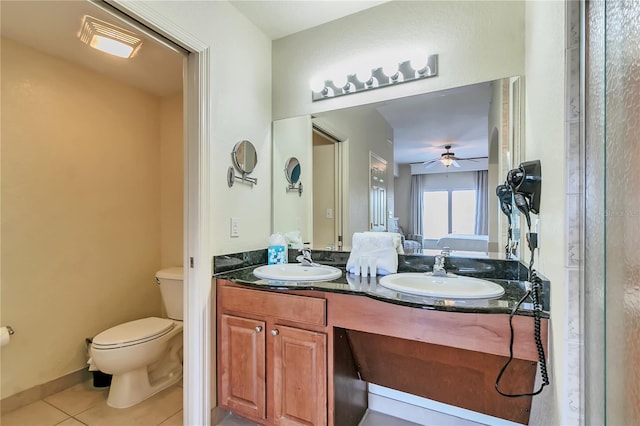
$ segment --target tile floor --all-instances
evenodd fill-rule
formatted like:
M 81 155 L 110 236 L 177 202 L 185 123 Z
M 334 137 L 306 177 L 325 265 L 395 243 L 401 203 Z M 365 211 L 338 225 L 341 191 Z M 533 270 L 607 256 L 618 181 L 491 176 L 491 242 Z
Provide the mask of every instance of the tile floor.
M 182 386 L 175 385 L 132 407 L 124 409 L 115 409 L 106 404 L 108 388 L 93 388 L 92 381 L 86 381 L 44 399 L 3 415 L 0 420 L 0 425 L 5 426 L 177 426 L 183 426 L 182 405 Z M 368 411 L 359 426 L 415 426 L 416 424 L 375 412 Z M 255 424 L 230 414 L 216 426 L 254 426 Z

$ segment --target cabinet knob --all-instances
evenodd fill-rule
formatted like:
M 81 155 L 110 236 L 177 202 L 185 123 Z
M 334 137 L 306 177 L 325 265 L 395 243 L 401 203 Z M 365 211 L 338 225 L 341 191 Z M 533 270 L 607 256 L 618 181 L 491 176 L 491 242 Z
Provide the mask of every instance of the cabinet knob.
M 273 336 L 277 336 L 279 333 L 280 332 L 276 329 L 273 329 L 271 332 L 271 333 Z
M 255 329 L 256 332 L 259 333 L 262 331 L 262 327 L 260 326 L 256 326 Z

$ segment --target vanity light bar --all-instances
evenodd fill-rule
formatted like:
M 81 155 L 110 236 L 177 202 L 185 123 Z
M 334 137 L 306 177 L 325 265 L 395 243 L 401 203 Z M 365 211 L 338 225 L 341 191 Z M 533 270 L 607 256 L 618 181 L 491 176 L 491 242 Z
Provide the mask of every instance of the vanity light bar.
M 325 80 L 321 89 L 316 90 L 312 89 L 312 101 L 317 101 L 345 95 L 389 86 L 436 76 L 438 75 L 438 55 L 429 55 L 425 66 L 417 69 L 413 66 L 409 60 L 399 63 L 397 69 L 388 73 L 383 72 L 383 67 L 373 68 L 368 76 L 359 78 L 355 73 L 347 75 L 345 86 L 336 86 L 333 80 Z

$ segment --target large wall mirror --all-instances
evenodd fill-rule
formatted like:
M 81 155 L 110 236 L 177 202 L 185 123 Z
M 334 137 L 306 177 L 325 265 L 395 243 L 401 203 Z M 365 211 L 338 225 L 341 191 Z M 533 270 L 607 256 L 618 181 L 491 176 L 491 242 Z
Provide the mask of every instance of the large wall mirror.
M 312 181 L 307 183 L 308 198 L 293 205 L 274 192 L 273 208 L 274 232 L 287 232 L 292 225 L 301 231 L 303 240 L 316 249 L 339 248 L 349 251 L 352 233 L 369 230 L 375 220 L 377 230 L 401 232 L 409 239 L 420 243 L 409 252 L 420 254 L 446 247 L 462 252 L 504 254 L 508 222 L 498 205 L 496 186 L 504 181 L 507 171 L 518 165 L 523 148 L 523 79 L 517 76 L 498 80 L 316 114 L 275 121 L 273 130 L 274 170 L 279 171 L 287 157 L 296 156 L 312 166 Z M 388 162 L 384 171 L 377 170 L 377 178 L 387 182 L 385 212 L 371 207 L 371 151 Z M 326 192 L 328 187 L 336 188 L 330 195 L 318 201 L 312 194 Z M 324 234 L 316 233 L 317 223 L 334 224 L 325 228 Z

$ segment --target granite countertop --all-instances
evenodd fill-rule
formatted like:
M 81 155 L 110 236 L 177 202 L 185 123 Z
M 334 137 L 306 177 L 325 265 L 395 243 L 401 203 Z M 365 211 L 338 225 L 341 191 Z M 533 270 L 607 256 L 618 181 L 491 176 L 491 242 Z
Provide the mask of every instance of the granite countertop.
M 252 272 L 255 268 L 266 263 L 258 252 L 253 252 L 254 256 L 246 253 L 214 257 L 214 278 L 225 279 L 248 287 L 272 290 L 314 290 L 326 292 L 334 292 L 369 297 L 376 300 L 415 308 L 437 310 L 452 312 L 509 314 L 525 293 L 525 286 L 526 268 L 519 262 L 488 259 L 451 258 L 448 271 L 461 275 L 484 279 L 501 285 L 505 290 L 505 294 L 499 298 L 489 299 L 443 299 L 412 295 L 388 289 L 378 284 L 381 277 L 361 277 L 349 273 L 344 269 L 349 253 L 339 252 L 314 252 L 314 261 L 340 268 L 343 273 L 340 278 L 326 282 L 302 282 L 274 281 L 257 278 Z M 400 255 L 398 272 L 429 272 L 433 263 L 433 256 L 420 256 Z M 543 306 L 542 318 L 549 318 L 549 282 L 543 278 L 542 302 Z M 532 300 L 528 298 L 517 311 L 517 315 L 533 316 Z M 295 253 L 290 253 L 289 262 L 295 264 Z

